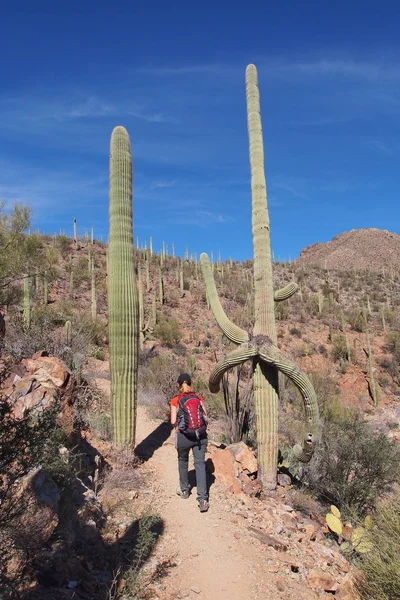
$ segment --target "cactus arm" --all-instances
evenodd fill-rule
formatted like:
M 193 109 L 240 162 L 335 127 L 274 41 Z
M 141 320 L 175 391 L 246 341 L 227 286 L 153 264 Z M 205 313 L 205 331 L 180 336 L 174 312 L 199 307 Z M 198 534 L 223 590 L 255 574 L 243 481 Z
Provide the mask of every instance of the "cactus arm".
M 209 380 L 209 388 L 212 393 L 217 393 L 220 388 L 220 382 L 225 372 L 230 369 L 256 356 L 258 350 L 248 344 L 244 344 L 231 352 L 217 363 L 210 375 Z
M 219 326 L 227 338 L 231 341 L 237 344 L 241 344 L 247 342 L 249 339 L 248 333 L 244 330 L 232 323 L 226 315 L 220 302 L 217 291 L 209 259 L 207 253 L 201 253 L 200 260 L 204 279 L 206 287 L 207 297 L 212 311 Z
M 303 373 L 299 367 L 288 358 L 284 356 L 280 350 L 270 342 L 266 342 L 259 348 L 259 355 L 262 360 L 276 368 L 287 376 L 296 386 L 299 390 L 302 396 L 305 410 L 306 424 L 308 431 L 307 438 L 300 454 L 299 446 L 295 446 L 295 453 L 298 459 L 306 462 L 306 457 L 311 458 L 313 449 L 315 444 L 318 440 L 318 433 L 319 411 L 316 395 L 313 387 L 307 376 Z
M 292 282 L 278 290 L 274 292 L 274 298 L 275 302 L 283 301 L 284 300 L 288 299 L 292 296 L 298 291 L 299 287 L 296 283 Z

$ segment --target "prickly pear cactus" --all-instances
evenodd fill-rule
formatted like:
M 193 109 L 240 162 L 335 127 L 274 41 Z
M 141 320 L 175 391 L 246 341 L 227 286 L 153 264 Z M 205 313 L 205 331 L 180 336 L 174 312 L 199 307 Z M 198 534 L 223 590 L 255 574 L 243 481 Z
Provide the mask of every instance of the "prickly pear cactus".
M 209 384 L 211 392 L 217 392 L 223 375 L 227 370 L 248 360 L 252 360 L 254 372 L 254 400 L 256 412 L 258 461 L 259 476 L 265 487 L 274 489 L 276 485 L 278 454 L 278 371 L 282 372 L 293 381 L 302 394 L 306 415 L 307 437 L 302 447 L 298 445 L 293 450 L 299 460 L 306 462 L 310 460 L 318 437 L 318 407 L 315 392 L 311 383 L 303 372 L 277 348 L 274 302 L 285 300 L 294 294 L 299 287 L 293 283 L 274 293 L 270 241 L 270 229 L 264 168 L 264 159 L 257 72 L 254 65 L 249 65 L 246 70 L 246 90 L 251 176 L 252 204 L 252 225 L 254 256 L 255 321 L 252 335 L 231 322 L 224 312 L 219 300 L 208 255 L 203 253 L 200 258 L 207 291 L 207 299 L 218 323 L 224 334 L 239 347 L 218 363 L 210 375 Z
M 110 355 L 114 440 L 115 444 L 133 445 L 135 434 L 137 368 L 138 337 L 139 329 L 136 283 L 134 269 L 132 202 L 132 165 L 129 136 L 125 128 L 117 126 L 112 132 L 110 150 L 109 247 L 108 263 L 109 267 L 108 296 Z

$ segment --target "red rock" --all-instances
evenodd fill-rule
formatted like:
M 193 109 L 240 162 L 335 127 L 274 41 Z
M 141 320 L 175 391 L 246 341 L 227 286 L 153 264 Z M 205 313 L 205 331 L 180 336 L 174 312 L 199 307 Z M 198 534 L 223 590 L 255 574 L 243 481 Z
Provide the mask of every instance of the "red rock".
M 213 467 L 213 471 L 215 478 L 226 486 L 231 493 L 238 494 L 242 492 L 241 487 L 239 482 L 235 475 L 233 455 L 226 449 L 222 450 L 220 449 L 216 449 L 208 460 L 212 461 Z
M 257 479 L 254 480 L 250 479 L 248 475 L 242 471 L 239 475 L 239 479 L 242 484 L 242 488 L 243 492 L 252 497 L 258 496 L 262 490 L 262 483 Z
M 237 443 L 228 445 L 226 449 L 229 450 L 232 455 L 237 462 L 240 463 L 242 469 L 250 474 L 256 473 L 258 469 L 257 465 L 257 461 L 251 449 L 242 441 Z
M 356 596 L 352 579 L 348 573 L 345 577 L 339 587 L 335 595 L 338 600 L 355 600 Z
M 306 538 L 307 539 L 311 541 L 315 541 L 316 537 L 316 533 L 315 526 L 312 524 L 307 524 L 304 526 L 304 530 Z
M 308 581 L 311 588 L 315 590 L 320 589 L 329 592 L 335 592 L 337 588 L 338 584 L 337 583 L 330 574 L 317 569 L 312 569 L 308 575 Z
M 65 364 L 60 360 L 54 357 L 43 356 L 35 359 L 24 359 L 22 363 L 30 374 L 33 375 L 36 380 L 39 381 L 42 386 L 52 388 L 62 388 L 67 383 L 70 373 Z

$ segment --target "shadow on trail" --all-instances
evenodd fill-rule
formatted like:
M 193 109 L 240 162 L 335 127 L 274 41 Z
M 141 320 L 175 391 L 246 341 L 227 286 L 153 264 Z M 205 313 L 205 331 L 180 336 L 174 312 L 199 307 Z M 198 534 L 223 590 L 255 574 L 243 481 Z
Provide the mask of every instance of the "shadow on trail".
M 26 573 L 29 580 L 33 579 L 37 581 L 35 587 L 30 587 L 22 591 L 17 595 L 0 595 L 1 600 L 110 600 L 120 597 L 122 583 L 125 595 L 133 598 L 140 597 L 144 587 L 156 579 L 162 578 L 173 565 L 168 559 L 156 566 L 139 574 L 150 558 L 158 540 L 164 531 L 164 521 L 157 515 L 149 514 L 130 521 L 129 517 L 122 518 L 123 527 L 117 518 L 110 521 L 106 519 L 97 496 L 81 479 L 73 478 L 60 487 L 60 495 L 57 510 L 58 524 L 47 542 L 27 557 Z M 89 465 L 96 451 L 86 439 L 81 447 Z M 26 535 L 36 535 L 32 531 Z
M 165 421 L 158 425 L 156 429 L 150 434 L 141 442 L 137 445 L 134 451 L 135 456 L 136 456 L 143 461 L 148 461 L 153 455 L 156 450 L 160 448 L 163 444 L 170 436 L 171 432 L 173 428 L 169 422 Z
M 133 521 L 123 535 L 113 543 L 105 543 L 98 529 L 88 527 L 76 513 L 68 516 L 74 528 L 74 539 L 68 539 L 69 535 L 57 529 L 54 536 L 61 536 L 48 552 L 48 556 L 41 556 L 39 560 L 31 562 L 31 568 L 35 569 L 38 585 L 20 595 L 20 600 L 88 600 L 108 600 L 119 597 L 121 581 L 125 581 L 125 588 L 134 597 L 150 582 L 143 580 L 142 584 L 138 576 L 139 572 L 149 559 L 158 539 L 162 535 L 164 528 L 163 521 L 157 517 L 146 517 Z M 158 577 L 165 576 L 170 565 L 168 561 L 157 569 Z
M 207 479 L 207 488 L 210 493 L 210 489 L 212 485 L 213 485 L 215 481 L 215 477 L 211 471 L 210 473 L 209 467 L 207 464 L 207 471 L 206 469 Z M 189 484 L 192 490 L 196 485 L 196 477 L 195 470 L 194 468 L 190 470 L 189 469 L 188 476 Z

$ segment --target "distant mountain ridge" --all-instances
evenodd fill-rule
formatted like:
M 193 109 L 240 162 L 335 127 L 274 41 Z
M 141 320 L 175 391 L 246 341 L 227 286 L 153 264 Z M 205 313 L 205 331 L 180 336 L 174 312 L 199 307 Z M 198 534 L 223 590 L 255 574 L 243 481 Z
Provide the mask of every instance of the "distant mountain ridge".
M 318 242 L 306 247 L 301 251 L 296 263 L 301 264 L 317 265 L 323 267 L 342 270 L 359 269 L 368 269 L 374 271 L 380 271 L 384 268 L 400 268 L 400 235 L 389 231 L 375 228 L 366 229 L 354 229 L 335 236 L 331 241 L 324 243 Z

